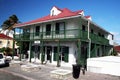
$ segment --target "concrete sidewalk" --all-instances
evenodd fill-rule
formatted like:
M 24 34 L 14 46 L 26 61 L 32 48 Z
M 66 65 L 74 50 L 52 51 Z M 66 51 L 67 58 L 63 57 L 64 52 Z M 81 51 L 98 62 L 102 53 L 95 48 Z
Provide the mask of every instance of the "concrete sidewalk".
M 120 80 L 120 77 L 116 76 L 106 75 L 94 73 L 88 72 L 87 71 L 85 75 L 84 75 L 81 73 L 78 79 L 74 79 L 72 76 L 72 73 L 70 73 L 66 76 L 62 78 L 59 78 L 54 75 L 55 76 L 51 76 L 52 73 L 50 72 L 52 71 L 61 69 L 66 70 L 68 70 L 72 72 L 72 69 L 70 68 L 63 67 L 59 67 L 59 68 L 55 66 L 46 64 L 47 65 L 36 64 L 32 63 L 24 62 L 12 62 L 10 66 L 10 67 L 3 68 L 2 70 L 9 72 L 11 72 L 13 74 L 17 74 L 17 76 L 23 77 L 29 80 Z M 22 69 L 21 65 L 25 65 L 26 64 L 36 65 L 36 66 L 38 65 L 38 68 L 36 69 L 31 68 L 28 70 L 26 70 Z

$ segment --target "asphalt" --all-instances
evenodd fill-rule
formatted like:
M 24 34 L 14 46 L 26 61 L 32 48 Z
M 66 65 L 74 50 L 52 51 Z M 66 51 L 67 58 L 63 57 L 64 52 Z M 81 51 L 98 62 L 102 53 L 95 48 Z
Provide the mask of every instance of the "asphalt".
M 79 77 L 78 79 L 74 79 L 72 73 L 67 75 L 68 76 L 62 77 L 64 78 L 60 78 L 53 76 L 52 77 L 50 72 L 52 72 L 50 71 L 61 69 L 68 70 L 72 71 L 72 70 L 71 68 L 63 67 L 58 67 L 48 64 L 44 65 L 40 64 L 37 64 L 25 62 L 19 63 L 19 62 L 17 63 L 11 63 L 10 67 L 1 68 L 0 70 L 10 73 L 17 76 L 22 77 L 28 80 L 120 80 L 120 76 L 114 76 L 105 74 L 101 74 L 89 72 L 86 71 L 85 75 L 81 74 L 83 73 L 81 72 Z M 36 69 L 32 68 L 28 70 L 23 69 L 21 66 L 25 64 L 29 64 L 38 65 L 40 66 Z

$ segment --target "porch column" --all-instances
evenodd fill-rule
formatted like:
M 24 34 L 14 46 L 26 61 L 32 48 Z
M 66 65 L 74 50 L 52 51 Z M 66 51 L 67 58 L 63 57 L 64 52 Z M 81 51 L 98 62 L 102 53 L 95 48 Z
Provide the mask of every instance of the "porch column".
M 14 59 L 15 49 L 15 40 L 13 40 L 13 48 L 12 59 Z
M 44 46 L 43 48 L 43 41 L 41 41 L 41 64 L 43 64 L 44 58 L 45 54 L 44 56 L 43 50 Z
M 45 56 L 44 60 L 47 61 L 47 46 L 45 46 L 45 51 L 44 58 Z
M 60 56 L 60 42 L 61 41 L 57 40 L 58 43 L 57 46 L 58 44 L 57 49 L 57 54 L 56 58 L 57 62 L 57 67 L 60 67 L 59 54 Z
M 110 46 L 106 46 L 106 56 L 110 55 L 111 54 L 110 51 L 111 47 Z
M 103 52 L 104 56 L 106 56 L 105 51 L 105 45 L 103 45 Z
M 78 41 L 78 55 L 77 60 L 77 64 L 81 64 L 80 58 L 81 56 L 81 42 L 79 38 Z
M 32 54 L 32 49 L 31 51 L 32 47 L 31 49 L 32 45 L 32 42 L 30 41 L 29 49 L 30 51 L 29 58 L 30 56 L 29 62 L 31 62 Z
M 44 44 L 43 41 L 43 35 L 44 37 L 43 30 L 43 24 L 40 26 L 42 27 L 41 40 L 41 49 L 40 47 L 41 51 L 41 64 L 43 64 L 44 59 L 45 55 L 43 54 L 46 52 L 43 52 L 43 47 L 44 49 L 43 44 Z
M 15 39 L 14 41 L 15 37 L 15 29 L 12 30 L 14 31 L 13 38 L 13 48 L 12 59 L 14 59 L 15 49 Z
M 97 44 L 93 45 L 95 46 L 95 58 L 97 55 L 97 51 L 98 47 L 97 49 Z
M 19 52 L 20 58 L 19 58 L 21 62 L 22 54 L 22 47 L 23 45 L 21 40 L 20 45 L 20 54 Z

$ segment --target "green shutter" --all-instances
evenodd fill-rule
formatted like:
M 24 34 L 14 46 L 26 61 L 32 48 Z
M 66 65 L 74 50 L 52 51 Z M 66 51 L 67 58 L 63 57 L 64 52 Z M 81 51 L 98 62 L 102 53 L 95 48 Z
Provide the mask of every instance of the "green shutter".
M 56 61 L 58 60 L 56 60 L 57 56 L 56 53 L 57 55 L 57 47 L 54 47 L 54 56 L 53 60 Z
M 69 55 L 69 47 L 64 47 L 63 51 L 64 57 L 64 61 L 67 62 L 68 62 L 69 57 L 68 53 Z

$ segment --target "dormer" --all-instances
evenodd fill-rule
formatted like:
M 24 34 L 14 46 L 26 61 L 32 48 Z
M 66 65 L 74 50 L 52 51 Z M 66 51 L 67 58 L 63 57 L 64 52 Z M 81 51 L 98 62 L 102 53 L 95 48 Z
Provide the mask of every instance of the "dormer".
M 55 16 L 61 13 L 63 11 L 61 10 L 55 6 L 53 6 L 50 12 L 50 16 Z

